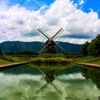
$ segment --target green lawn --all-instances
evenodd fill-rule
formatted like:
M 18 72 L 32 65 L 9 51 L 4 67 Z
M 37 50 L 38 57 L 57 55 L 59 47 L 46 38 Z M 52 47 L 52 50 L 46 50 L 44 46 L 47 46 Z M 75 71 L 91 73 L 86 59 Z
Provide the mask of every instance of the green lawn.
M 15 62 L 30 61 L 31 63 L 33 62 L 37 62 L 40 63 L 38 62 L 50 63 L 61 62 L 59 63 L 68 62 L 80 62 L 87 63 L 96 64 L 100 64 L 100 57 L 90 57 L 92 56 L 83 57 L 69 58 L 64 57 L 64 55 L 60 54 L 41 54 L 36 57 L 31 57 L 27 55 L 19 56 L 15 56 L 17 55 L 13 56 L 7 55 L 0 56 L 0 64 L 5 64 Z
M 19 57 L 7 55 L 2 55 L 4 56 L 0 56 L 0 64 L 6 64 L 14 62 L 20 62 L 26 61 L 30 60 L 25 58 L 27 57 Z
M 7 64 L 11 62 L 1 59 L 0 60 L 0 65 L 3 64 Z
M 100 64 L 100 57 L 94 57 L 88 56 L 86 57 L 85 57 L 73 59 L 75 62 L 81 62 L 94 64 Z

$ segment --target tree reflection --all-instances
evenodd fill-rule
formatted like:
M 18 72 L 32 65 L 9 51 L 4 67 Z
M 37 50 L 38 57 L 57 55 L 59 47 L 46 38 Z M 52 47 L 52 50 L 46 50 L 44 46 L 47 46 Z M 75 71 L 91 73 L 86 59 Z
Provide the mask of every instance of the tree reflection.
M 85 67 L 81 67 L 81 72 L 83 76 L 87 79 L 91 79 L 93 83 L 95 83 L 100 90 L 100 69 L 96 68 L 91 68 Z

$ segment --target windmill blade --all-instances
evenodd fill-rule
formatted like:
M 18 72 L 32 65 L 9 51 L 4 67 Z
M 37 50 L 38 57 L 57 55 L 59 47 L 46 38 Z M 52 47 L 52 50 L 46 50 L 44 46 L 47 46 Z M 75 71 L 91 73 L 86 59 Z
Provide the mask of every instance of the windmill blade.
M 48 82 L 44 85 L 38 90 L 35 92 L 37 93 L 48 85 Z M 40 69 L 38 67 L 38 69 L 41 73 L 43 76 L 44 77 L 46 77 L 45 73 Z
M 35 92 L 37 93 L 48 85 L 48 83 L 47 83 L 44 85 L 38 90 Z
M 55 76 L 56 79 L 58 76 L 64 72 L 65 68 L 63 70 L 56 75 Z
M 40 49 L 38 53 L 40 53 L 45 49 L 48 44 L 49 43 L 46 44 Z
M 38 69 L 44 77 L 48 80 L 49 80 L 45 74 L 42 70 L 38 68 Z
M 63 31 L 63 28 L 61 28 L 52 38 L 52 39 L 56 37 L 55 36 L 59 33 Z
M 41 33 L 48 39 L 48 36 L 44 33 L 46 32 L 41 31 L 43 30 L 39 28 L 40 29 L 36 29 Z
M 62 93 L 52 82 L 51 84 L 61 95 Z
M 56 43 L 55 44 L 61 51 L 65 52 L 65 50 L 60 46 Z
M 45 78 L 45 73 L 39 68 L 38 69 Z

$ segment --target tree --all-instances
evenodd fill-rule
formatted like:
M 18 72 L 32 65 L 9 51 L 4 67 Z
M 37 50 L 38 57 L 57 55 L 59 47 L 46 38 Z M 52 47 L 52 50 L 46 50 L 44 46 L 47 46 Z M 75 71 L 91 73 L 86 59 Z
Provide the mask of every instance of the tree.
M 87 41 L 86 43 L 82 45 L 81 52 L 83 56 L 87 56 L 88 54 L 88 50 L 87 49 L 90 43 Z
M 88 47 L 88 55 L 93 56 L 97 56 L 95 57 L 100 56 L 100 34 L 98 34 L 95 39 L 92 40 Z
M 20 53 L 23 54 L 39 54 L 33 51 L 27 50 Z

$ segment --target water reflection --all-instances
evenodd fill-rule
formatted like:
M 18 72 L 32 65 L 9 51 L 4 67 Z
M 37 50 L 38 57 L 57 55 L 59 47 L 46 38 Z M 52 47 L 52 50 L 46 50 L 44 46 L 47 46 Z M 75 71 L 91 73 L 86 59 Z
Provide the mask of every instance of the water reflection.
M 42 73 L 43 77 L 46 81 L 47 83 L 44 85 L 38 90 L 36 91 L 38 92 L 44 88 L 49 84 L 50 84 L 56 89 L 58 93 L 62 94 L 62 93 L 53 83 L 53 82 L 56 78 L 57 76 L 61 74 L 64 70 L 65 68 L 64 69 L 60 69 L 59 71 L 56 69 L 52 69 L 48 68 L 50 69 L 46 68 L 38 68 L 38 70 Z M 58 73 L 56 73 L 57 70 Z
M 65 66 L 60 65 L 56 66 L 42 66 L 28 65 L 24 65 L 22 66 L 16 67 L 11 69 L 7 69 L 0 72 L 0 100 L 98 100 L 98 96 L 100 96 L 100 91 L 92 81 L 86 79 L 90 79 L 90 76 L 86 74 L 90 73 L 87 69 L 83 67 L 81 68 L 77 66 L 71 67 L 71 65 Z M 91 73 L 95 75 L 93 72 Z M 100 75 L 99 72 L 98 75 Z
M 100 69 L 96 68 L 82 67 L 81 66 L 81 71 L 83 76 L 87 79 L 91 79 L 93 83 L 95 83 L 98 88 L 100 89 Z

